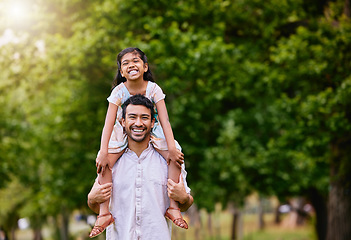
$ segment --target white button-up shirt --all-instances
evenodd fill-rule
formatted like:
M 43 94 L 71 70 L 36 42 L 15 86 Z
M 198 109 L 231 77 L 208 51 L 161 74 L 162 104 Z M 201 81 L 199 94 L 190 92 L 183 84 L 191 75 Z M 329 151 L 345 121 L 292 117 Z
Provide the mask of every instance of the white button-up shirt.
M 129 240 L 127 239 L 164 240 L 171 239 L 171 229 L 172 223 L 166 220 L 164 216 L 166 210 L 169 206 L 169 199 L 167 193 L 168 168 L 165 159 L 149 144 L 148 148 L 138 157 L 134 152 L 128 149 L 115 164 L 112 170 L 113 180 L 113 188 L 110 203 L 110 210 L 115 219 L 115 223 L 107 228 L 106 232 L 107 240 Z M 186 171 L 182 165 L 182 175 L 186 191 L 190 193 L 189 189 L 186 182 Z

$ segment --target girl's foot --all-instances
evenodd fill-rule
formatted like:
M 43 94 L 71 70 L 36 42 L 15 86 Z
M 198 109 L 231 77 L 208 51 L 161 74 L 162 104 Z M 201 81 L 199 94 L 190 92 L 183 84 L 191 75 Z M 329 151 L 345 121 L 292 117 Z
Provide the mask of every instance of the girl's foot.
M 110 225 L 114 223 L 114 219 L 111 213 L 107 213 L 107 214 L 100 215 L 98 216 L 94 226 L 89 236 L 91 238 L 95 237 L 99 235 Z
M 188 229 L 188 225 L 186 221 L 183 218 L 180 212 L 180 209 L 178 208 L 174 208 L 170 207 L 166 210 L 165 217 L 171 220 L 177 226 L 181 228 Z

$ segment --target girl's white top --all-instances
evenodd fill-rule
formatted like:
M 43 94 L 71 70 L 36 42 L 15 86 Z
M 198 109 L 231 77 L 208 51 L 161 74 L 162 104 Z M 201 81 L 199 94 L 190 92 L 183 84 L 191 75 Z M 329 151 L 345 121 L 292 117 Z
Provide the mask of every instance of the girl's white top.
M 122 115 L 122 106 L 127 99 L 132 96 L 129 92 L 124 83 L 121 83 L 113 89 L 110 95 L 107 99 L 110 103 L 117 105 L 117 115 L 114 127 L 111 136 L 109 143 L 108 150 L 109 153 L 117 153 L 123 151 L 127 146 L 127 137 L 121 125 Z M 145 96 L 154 104 L 155 116 L 156 119 L 154 127 L 152 131 L 151 141 L 154 147 L 161 150 L 167 150 L 167 143 L 164 135 L 163 130 L 159 122 L 157 114 L 156 103 L 164 99 L 165 99 L 165 95 L 160 87 L 156 83 L 148 81 Z M 180 151 L 181 148 L 176 140 L 175 142 L 177 147 Z

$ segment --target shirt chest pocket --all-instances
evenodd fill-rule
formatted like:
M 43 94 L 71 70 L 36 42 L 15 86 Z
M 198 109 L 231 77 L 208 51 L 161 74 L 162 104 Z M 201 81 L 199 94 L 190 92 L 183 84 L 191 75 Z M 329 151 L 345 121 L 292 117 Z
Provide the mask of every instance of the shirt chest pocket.
M 147 177 L 146 179 L 151 182 L 158 185 L 162 185 L 166 186 L 167 184 L 168 174 L 168 170 L 167 165 L 163 165 L 153 168 L 149 168 L 147 172 Z

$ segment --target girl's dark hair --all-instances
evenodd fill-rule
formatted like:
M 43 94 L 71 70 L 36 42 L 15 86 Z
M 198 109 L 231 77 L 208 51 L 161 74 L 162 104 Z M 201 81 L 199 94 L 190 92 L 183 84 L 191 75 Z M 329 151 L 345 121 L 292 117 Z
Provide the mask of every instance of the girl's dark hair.
M 126 78 L 122 77 L 121 72 L 120 74 L 121 66 L 121 60 L 124 55 L 128 53 L 132 53 L 135 52 L 140 58 L 144 63 L 148 63 L 145 53 L 138 48 L 133 47 L 129 47 L 121 51 L 117 56 L 117 62 L 118 68 L 113 83 L 113 88 L 119 84 L 123 82 L 126 82 Z M 149 65 L 147 72 L 145 72 L 143 76 L 144 80 L 154 82 L 153 76 Z

